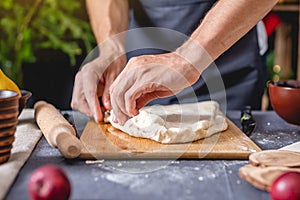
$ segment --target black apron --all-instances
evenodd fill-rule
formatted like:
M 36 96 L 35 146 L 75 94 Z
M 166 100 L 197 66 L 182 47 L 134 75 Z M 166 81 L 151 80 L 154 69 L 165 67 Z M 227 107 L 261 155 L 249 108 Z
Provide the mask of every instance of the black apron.
M 203 72 L 199 80 L 191 87 L 184 90 L 175 96 L 155 100 L 148 105 L 159 104 L 164 105 L 178 103 L 187 103 L 211 99 L 220 102 L 222 110 L 231 109 L 241 109 L 246 105 L 251 105 L 253 109 L 260 109 L 261 103 L 261 99 L 265 85 L 265 65 L 259 51 L 256 28 L 253 28 L 233 46 L 222 55 L 210 66 Z M 198 26 L 205 15 L 214 4 L 216 0 L 133 0 L 129 2 L 131 7 L 129 29 L 126 46 L 128 59 L 134 56 L 149 54 L 157 54 L 172 51 L 179 47 Z M 137 29 L 144 27 L 149 27 L 151 28 Z M 162 29 L 156 29 L 152 27 L 159 27 Z

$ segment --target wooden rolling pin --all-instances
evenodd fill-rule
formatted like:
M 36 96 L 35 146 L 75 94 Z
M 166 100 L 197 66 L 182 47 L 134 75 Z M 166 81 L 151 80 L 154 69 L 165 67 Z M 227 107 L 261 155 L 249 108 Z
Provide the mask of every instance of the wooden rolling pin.
M 35 119 L 39 127 L 50 145 L 54 147 L 58 148 L 62 155 L 66 158 L 74 158 L 78 157 L 81 152 L 82 148 L 82 144 L 80 140 L 76 137 L 76 133 L 74 129 L 70 123 L 66 120 L 54 106 L 44 101 L 39 101 L 34 105 L 35 113 Z

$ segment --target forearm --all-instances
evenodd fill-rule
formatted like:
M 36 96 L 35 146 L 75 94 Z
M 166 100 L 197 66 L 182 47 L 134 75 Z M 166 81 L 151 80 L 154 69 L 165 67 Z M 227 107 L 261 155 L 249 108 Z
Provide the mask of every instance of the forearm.
M 91 25 L 96 39 L 98 44 L 100 44 L 104 41 L 128 29 L 129 15 L 129 9 L 128 0 L 86 0 L 87 7 Z M 124 45 L 125 42 L 121 36 L 119 42 Z
M 242 37 L 262 19 L 272 8 L 276 4 L 277 0 L 238 0 L 240 1 L 232 0 L 219 0 L 211 10 L 207 14 L 197 29 L 192 33 L 190 42 L 191 41 L 195 42 L 194 45 L 185 44 L 177 50 L 183 55 L 185 55 L 194 62 L 200 63 L 201 72 L 207 66 L 203 66 L 210 64 L 208 60 L 213 61 L 228 49 Z M 194 49 L 197 49 L 196 44 L 200 46 L 200 51 L 206 51 L 201 53 L 198 60 L 196 59 L 198 51 Z M 200 61 L 202 59 L 206 60 L 206 62 Z M 194 50 L 189 52 L 189 48 Z

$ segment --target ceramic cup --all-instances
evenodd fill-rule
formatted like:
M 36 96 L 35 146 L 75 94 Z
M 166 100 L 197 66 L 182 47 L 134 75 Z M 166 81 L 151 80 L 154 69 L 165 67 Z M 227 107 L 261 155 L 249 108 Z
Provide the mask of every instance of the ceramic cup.
M 300 81 L 294 80 L 280 80 L 282 81 L 274 82 L 270 82 L 269 85 L 269 92 L 271 104 L 276 113 L 283 119 L 287 122 L 291 124 L 298 125 L 300 125 Z
M 11 150 L 15 139 L 15 136 L 14 136 L 18 122 L 19 108 L 19 97 L 17 92 L 8 90 L 0 90 L 0 164 L 5 163 L 9 158 L 11 154 Z
M 21 90 L 21 95 L 22 95 L 19 100 L 19 112 L 18 116 L 19 115 L 21 114 L 23 110 L 26 106 L 28 100 L 32 95 L 33 94 L 29 91 L 25 90 Z

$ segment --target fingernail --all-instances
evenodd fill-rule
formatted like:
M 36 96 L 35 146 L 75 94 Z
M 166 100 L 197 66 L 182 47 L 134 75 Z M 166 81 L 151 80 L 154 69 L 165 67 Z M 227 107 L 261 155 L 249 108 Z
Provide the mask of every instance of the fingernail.
M 118 123 L 118 121 L 114 115 L 112 118 L 112 120 L 114 123 Z
M 119 123 L 119 124 L 123 126 L 125 123 L 125 121 L 124 120 L 120 120 Z
M 132 117 L 133 117 L 139 114 L 139 111 L 137 110 L 135 110 L 131 112 L 130 115 Z
M 95 114 L 94 119 L 94 120 L 97 124 L 99 121 L 99 120 L 97 116 Z
M 106 108 L 111 108 L 111 105 L 109 100 L 106 100 L 104 103 Z
M 126 116 L 122 118 L 119 122 L 122 126 L 128 121 L 129 117 Z

